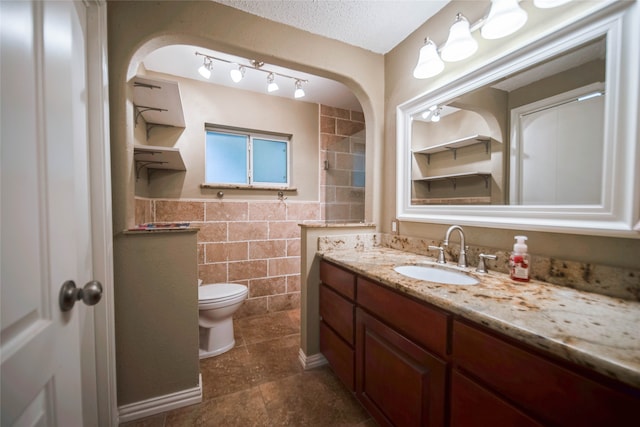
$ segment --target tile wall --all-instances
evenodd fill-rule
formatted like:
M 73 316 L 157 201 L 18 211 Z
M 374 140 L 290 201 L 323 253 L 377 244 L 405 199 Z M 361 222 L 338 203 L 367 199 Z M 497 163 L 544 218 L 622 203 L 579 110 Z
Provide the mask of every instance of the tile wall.
M 324 220 L 328 222 L 360 222 L 364 220 L 365 149 L 365 130 L 364 114 L 360 112 L 330 107 L 322 105 L 320 109 L 321 172 L 321 199 L 324 203 Z
M 262 201 L 231 201 L 171 200 L 136 198 L 136 223 L 161 222 L 190 222 L 191 226 L 199 228 L 198 237 L 198 276 L 205 283 L 231 282 L 244 284 L 249 287 L 249 296 L 237 313 L 237 318 L 300 307 L 300 228 L 298 224 L 304 221 L 317 221 L 321 219 L 321 204 L 316 202 Z

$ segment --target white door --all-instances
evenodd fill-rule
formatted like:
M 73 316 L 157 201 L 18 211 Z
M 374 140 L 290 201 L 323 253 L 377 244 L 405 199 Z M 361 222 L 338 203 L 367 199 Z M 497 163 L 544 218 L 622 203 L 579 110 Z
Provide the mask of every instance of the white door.
M 93 309 L 78 301 L 72 310 L 62 313 L 58 301 L 60 288 L 65 281 L 73 280 L 79 288 L 92 279 L 91 223 L 88 175 L 86 58 L 86 11 L 83 2 L 38 1 L 2 1 L 0 5 L 1 73 L 1 259 L 1 422 L 1 426 L 44 425 L 72 426 L 96 425 L 98 415 L 89 408 L 96 407 L 96 390 L 86 378 L 95 378 L 95 361 L 93 354 L 80 360 L 82 340 L 92 339 Z

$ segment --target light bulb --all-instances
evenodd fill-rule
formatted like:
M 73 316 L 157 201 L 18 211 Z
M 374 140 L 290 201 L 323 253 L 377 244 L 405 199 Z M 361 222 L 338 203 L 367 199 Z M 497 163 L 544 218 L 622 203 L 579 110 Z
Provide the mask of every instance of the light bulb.
M 273 73 L 270 73 L 267 77 L 268 84 L 267 89 L 268 92 L 273 92 L 279 90 L 279 86 L 275 82 L 275 77 Z
M 241 81 L 243 77 L 245 72 L 244 67 L 240 66 L 239 68 L 230 70 L 230 76 L 233 82 L 237 83 Z
M 571 1 L 572 0 L 534 0 L 534 5 L 538 8 L 553 8 L 567 3 Z
M 504 37 L 513 33 L 522 27 L 526 23 L 528 16 L 526 12 L 518 4 L 518 0 L 492 0 L 491 8 L 488 16 L 481 29 L 481 34 L 484 39 L 498 39 Z
M 462 14 L 458 13 L 454 22 L 450 29 L 448 38 L 442 49 L 441 54 L 442 60 L 449 62 L 459 61 L 467 58 L 477 51 L 478 45 L 476 41 L 471 35 L 468 21 Z
M 431 121 L 434 122 L 439 122 L 441 117 L 440 118 L 441 109 L 437 109 L 433 114 L 431 118 Z
M 305 93 L 301 86 L 301 83 L 298 79 L 295 84 L 296 88 L 294 94 L 294 98 L 299 99 L 297 98 L 301 98 L 305 96 Z
M 203 65 L 198 69 L 199 74 L 206 79 L 209 79 L 211 76 L 212 65 L 212 61 L 210 58 L 206 57 L 205 56 Z
M 414 70 L 413 75 L 415 78 L 420 79 L 428 78 L 439 74 L 444 68 L 444 64 L 438 55 L 436 45 L 430 39 L 426 39 L 425 44 L 420 50 L 418 62 Z

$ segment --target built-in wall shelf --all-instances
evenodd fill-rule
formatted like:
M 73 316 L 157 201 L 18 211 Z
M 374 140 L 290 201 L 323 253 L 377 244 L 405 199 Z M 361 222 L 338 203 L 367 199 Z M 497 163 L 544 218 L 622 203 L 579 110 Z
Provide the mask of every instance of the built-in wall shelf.
M 184 162 L 178 148 L 170 147 L 153 146 L 145 145 L 138 145 L 134 147 L 134 158 L 136 166 L 136 178 L 139 178 L 140 171 L 147 167 L 148 173 L 152 170 L 160 170 L 187 171 Z
M 144 119 L 146 127 L 147 138 L 148 140 L 150 130 L 157 126 L 185 127 L 185 123 L 179 87 L 177 82 L 159 79 L 137 76 L 132 79 L 133 91 L 133 100 L 136 126 L 139 122 L 140 118 Z
M 447 180 L 452 182 L 454 191 L 456 188 L 458 179 L 481 178 L 485 179 L 485 186 L 487 189 L 489 184 L 491 173 L 487 172 L 483 172 L 473 171 L 475 172 L 470 172 L 450 174 L 435 176 L 424 177 L 415 179 L 412 181 L 426 182 L 430 192 L 430 186 L 431 182 L 438 181 Z
M 452 151 L 455 160 L 457 157 L 457 149 L 478 144 L 484 144 L 486 153 L 489 153 L 490 149 L 491 137 L 483 135 L 472 135 L 466 137 L 441 143 L 433 146 L 412 151 L 415 154 L 423 154 L 427 155 L 428 163 L 430 163 L 430 155 L 436 153 L 446 151 Z

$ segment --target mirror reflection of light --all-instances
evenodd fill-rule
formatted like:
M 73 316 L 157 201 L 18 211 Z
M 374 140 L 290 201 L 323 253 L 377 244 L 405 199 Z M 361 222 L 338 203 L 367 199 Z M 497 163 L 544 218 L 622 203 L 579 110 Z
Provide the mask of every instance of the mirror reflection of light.
M 601 96 L 604 94 L 604 93 L 600 91 L 595 91 L 597 92 L 590 93 L 577 98 L 577 101 L 583 101 Z

